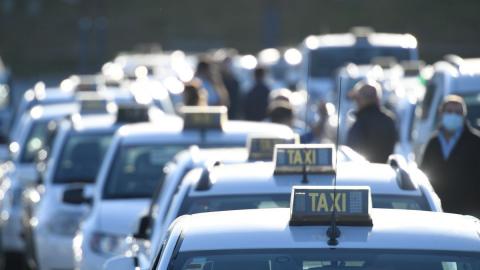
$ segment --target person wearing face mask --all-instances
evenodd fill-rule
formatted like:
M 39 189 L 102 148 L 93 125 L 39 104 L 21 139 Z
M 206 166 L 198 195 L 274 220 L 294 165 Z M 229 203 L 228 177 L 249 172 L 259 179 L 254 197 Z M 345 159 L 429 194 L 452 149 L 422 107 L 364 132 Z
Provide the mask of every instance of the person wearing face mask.
M 389 155 L 393 153 L 395 144 L 397 140 L 397 133 L 395 123 L 395 119 L 392 113 L 383 108 L 380 103 L 381 97 L 381 87 L 377 82 L 365 80 L 357 83 L 349 93 L 348 96 L 354 100 L 357 106 L 356 119 L 354 123 L 348 132 L 347 139 L 347 145 L 361 154 L 369 161 L 379 163 L 385 163 L 388 159 Z
M 440 124 L 438 129 L 433 135 L 426 146 L 422 162 L 419 167 L 428 175 L 433 186 L 442 201 L 442 206 L 444 211 L 462 214 L 469 214 L 476 215 L 480 214 L 480 202 L 478 194 L 480 187 L 480 139 L 479 132 L 471 127 L 466 120 L 467 110 L 464 100 L 460 96 L 452 95 L 448 95 L 444 100 L 440 108 Z

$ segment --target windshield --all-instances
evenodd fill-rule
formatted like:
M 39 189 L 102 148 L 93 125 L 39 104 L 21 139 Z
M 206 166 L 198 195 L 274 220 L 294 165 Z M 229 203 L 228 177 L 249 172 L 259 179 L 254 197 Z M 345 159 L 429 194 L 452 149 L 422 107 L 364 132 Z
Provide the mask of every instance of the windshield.
M 251 195 L 253 194 L 243 195 L 215 196 L 205 196 L 187 197 L 182 204 L 179 216 L 186 214 L 192 214 L 206 212 L 235 210 L 269 208 L 290 208 L 290 193 L 286 194 L 269 194 Z M 386 195 L 373 195 L 372 200 L 374 209 L 375 208 L 418 210 L 430 211 L 431 210 L 425 198 L 420 196 L 408 196 Z
M 212 270 L 322 270 L 344 270 L 348 269 L 369 270 L 468 270 L 480 270 L 480 253 L 441 252 L 437 251 L 395 250 L 362 250 L 342 249 L 338 250 L 324 249 L 271 249 L 269 250 L 232 250 L 189 252 L 180 252 L 176 258 L 171 269 L 178 270 Z
M 55 121 L 51 120 L 52 121 L 38 121 L 34 122 L 30 131 L 28 134 L 25 145 L 22 146 L 22 151 L 20 157 L 20 162 L 25 163 L 33 163 L 35 160 L 38 151 L 42 149 L 50 149 L 53 139 L 56 133 L 56 129 L 57 125 Z
M 474 94 L 461 95 L 464 99 L 467 106 L 467 118 L 470 124 L 474 127 L 478 129 L 480 128 L 480 93 L 479 95 L 478 92 Z
M 109 133 L 87 134 L 78 134 L 70 133 L 68 138 L 62 149 L 62 152 L 55 172 L 54 183 L 70 183 L 75 182 L 90 183 L 94 183 L 102 161 L 114 133 L 110 132 Z
M 127 146 L 122 147 L 116 155 L 103 191 L 103 199 L 109 199 L 132 198 L 151 198 L 159 183 L 162 183 L 165 175 L 162 168 L 179 152 L 188 147 L 188 145 L 163 145 L 155 144 L 153 145 Z
M 321 48 L 310 52 L 310 71 L 309 73 L 311 77 L 333 77 L 337 69 L 348 63 L 363 64 L 369 64 L 375 57 L 394 57 L 397 61 L 408 60 L 410 59 L 410 50 L 412 49 L 397 47 L 369 47 L 365 48 L 359 47 L 329 47 L 325 48 Z

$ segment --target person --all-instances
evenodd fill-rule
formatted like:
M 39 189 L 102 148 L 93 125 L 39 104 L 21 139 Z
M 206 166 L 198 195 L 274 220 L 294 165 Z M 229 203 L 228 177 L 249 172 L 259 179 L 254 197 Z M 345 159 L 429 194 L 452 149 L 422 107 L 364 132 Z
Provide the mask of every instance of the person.
M 272 101 L 268 107 L 268 117 L 271 123 L 276 123 L 286 125 L 290 127 L 300 135 L 300 142 L 303 143 L 324 142 L 325 137 L 326 121 L 328 114 L 326 107 L 324 102 L 320 102 L 318 106 L 319 106 L 320 119 L 309 131 L 303 132 L 300 128 L 296 127 L 295 120 L 294 111 L 290 101 L 281 98 Z
M 260 121 L 264 120 L 267 116 L 267 111 L 269 104 L 269 100 L 270 90 L 265 82 L 265 76 L 266 70 L 262 67 L 257 67 L 254 71 L 254 75 L 255 83 L 251 90 L 247 94 L 245 101 L 245 106 L 244 110 L 245 114 L 245 119 L 252 121 Z
M 281 100 L 276 100 L 271 102 L 268 107 L 268 117 L 270 121 L 270 122 L 275 123 L 286 125 L 290 127 L 293 127 L 294 119 L 294 114 L 292 106 L 289 101 Z
M 228 93 L 230 100 L 230 106 L 228 111 L 228 115 L 229 119 L 238 119 L 238 115 L 240 114 L 241 95 L 239 82 L 235 76 L 232 69 L 232 61 L 231 57 L 227 56 L 221 63 L 220 73 L 224 84 Z
M 379 163 L 385 163 L 388 159 L 389 155 L 393 153 L 395 144 L 397 140 L 397 134 L 394 117 L 392 114 L 383 108 L 380 103 L 382 87 L 376 82 L 366 80 L 357 82 L 349 94 L 349 97 L 354 99 L 357 106 L 356 119 L 354 123 L 348 132 L 347 139 L 347 145 L 361 154 L 369 161 Z
M 220 105 L 229 106 L 229 100 L 228 93 L 224 86 L 219 74 L 213 72 L 211 66 L 209 62 L 204 60 L 200 60 L 197 66 L 195 77 L 201 81 L 201 87 L 207 90 L 208 94 L 208 105 L 214 106 L 216 105 Z
M 480 136 L 478 131 L 472 128 L 466 120 L 467 110 L 464 100 L 460 96 L 450 95 L 445 97 L 439 111 L 440 117 L 440 125 L 427 144 L 420 167 L 429 177 L 435 190 L 441 199 L 443 210 L 447 212 L 478 215 L 480 212 L 480 201 L 478 198 L 478 192 L 480 189 L 480 160 L 478 156 L 480 152 Z
M 183 95 L 183 102 L 185 106 L 207 106 L 208 104 L 207 99 L 208 101 L 208 94 L 206 90 L 202 88 L 201 89 L 201 84 L 202 83 L 197 80 L 193 80 L 190 82 L 185 84 Z

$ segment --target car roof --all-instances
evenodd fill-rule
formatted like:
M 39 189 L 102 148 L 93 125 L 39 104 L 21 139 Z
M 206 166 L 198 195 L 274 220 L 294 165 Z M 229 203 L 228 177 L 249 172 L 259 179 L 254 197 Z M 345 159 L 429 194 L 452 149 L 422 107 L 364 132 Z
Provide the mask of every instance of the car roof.
M 199 162 L 199 163 L 210 160 L 225 162 L 234 162 L 247 161 L 248 155 L 248 151 L 245 147 L 231 148 L 210 148 L 206 149 L 204 148 L 200 148 L 193 146 L 188 149 L 180 152 L 172 159 L 179 163 L 186 162 Z
M 278 209 L 261 209 L 203 213 L 192 215 L 178 223 L 182 228 L 183 239 L 180 250 L 185 251 L 244 249 L 318 248 L 333 248 L 327 244 L 326 226 L 289 226 L 290 209 L 286 208 Z M 471 217 L 444 213 L 389 209 L 371 209 L 371 214 L 373 226 L 358 227 L 354 226 L 339 226 L 342 235 L 338 238 L 339 244 L 334 248 L 383 249 L 436 250 L 480 252 L 480 227 L 478 219 Z
M 205 130 L 203 133 L 199 130 L 194 129 L 188 130 L 183 130 L 183 119 L 177 116 L 164 115 L 151 122 L 125 125 L 117 132 L 124 144 L 133 144 L 152 143 L 164 140 L 170 140 L 172 136 L 178 138 L 180 134 L 184 137 L 190 137 L 195 140 L 193 137 L 204 138 L 207 143 L 212 145 L 216 144 L 232 144 L 237 143 L 245 144 L 248 135 L 255 134 L 285 134 L 292 133 L 293 137 L 293 132 L 288 126 L 273 123 L 230 120 L 225 123 L 222 130 Z
M 29 114 L 32 119 L 49 119 L 56 118 L 64 116 L 69 115 L 78 111 L 79 107 L 78 104 L 74 103 L 69 103 L 67 104 L 42 105 L 40 105 L 34 106 L 31 110 L 30 108 Z
M 274 175 L 274 162 L 251 162 L 249 163 L 220 165 L 213 168 L 210 173 L 210 178 L 213 184 L 208 190 L 202 190 L 190 189 L 189 196 L 206 196 L 242 194 L 290 194 L 292 186 L 302 184 L 302 174 Z M 400 188 L 397 182 L 397 175 L 390 165 L 364 162 L 340 162 L 337 166 L 337 185 L 344 186 L 370 186 L 373 194 L 392 195 L 404 195 L 421 196 L 423 192 L 419 189 L 411 190 L 404 190 Z M 334 174 L 312 174 L 308 176 L 309 185 L 333 185 Z M 199 174 L 192 173 L 191 175 L 187 175 L 186 185 L 196 185 L 199 180 Z
M 375 33 L 369 33 L 367 37 L 368 42 L 371 46 L 392 47 L 401 47 L 407 49 L 417 48 L 417 41 L 415 37 L 410 34 L 382 33 Z M 327 34 L 307 37 L 306 41 L 307 43 L 309 38 L 316 38 L 317 48 L 332 47 L 345 47 L 354 46 L 357 41 L 358 37 L 351 33 L 336 33 L 332 34 Z

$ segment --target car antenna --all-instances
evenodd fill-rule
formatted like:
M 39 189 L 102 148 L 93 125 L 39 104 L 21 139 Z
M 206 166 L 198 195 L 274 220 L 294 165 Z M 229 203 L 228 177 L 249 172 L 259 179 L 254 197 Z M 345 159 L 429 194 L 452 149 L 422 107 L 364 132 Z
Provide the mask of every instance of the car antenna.
M 335 156 L 335 172 L 333 182 L 333 195 L 334 193 L 333 200 L 335 201 L 337 195 L 336 188 L 337 178 L 337 174 L 338 166 L 337 168 L 338 160 L 339 139 L 340 135 L 339 133 L 340 129 L 340 120 L 341 106 L 342 94 L 341 96 L 342 90 L 342 78 L 343 77 L 339 76 L 339 88 L 337 114 L 337 126 L 336 149 L 337 152 Z M 337 210 L 334 204 L 333 208 L 330 227 L 327 230 L 327 234 L 328 238 L 327 244 L 330 246 L 338 246 L 338 238 L 340 237 L 341 233 L 337 226 Z
M 308 120 L 309 98 L 309 87 L 310 77 L 311 61 L 307 61 L 307 71 L 306 92 L 306 104 L 304 114 L 304 126 L 306 130 Z M 306 154 L 306 148 L 303 149 L 303 154 L 302 158 L 304 161 L 302 167 L 302 184 L 306 184 L 309 183 L 307 170 L 305 162 Z M 305 143 L 301 141 L 300 143 Z
M 301 183 L 303 184 L 307 184 L 309 182 L 308 177 L 306 166 L 306 161 L 305 163 L 306 155 L 306 148 L 304 148 L 303 151 L 303 156 L 302 158 L 304 161 L 302 165 L 302 181 Z

